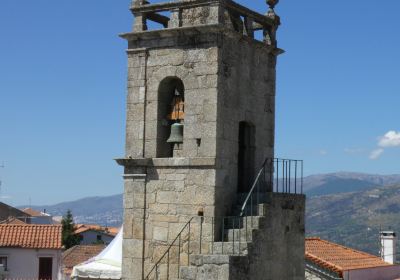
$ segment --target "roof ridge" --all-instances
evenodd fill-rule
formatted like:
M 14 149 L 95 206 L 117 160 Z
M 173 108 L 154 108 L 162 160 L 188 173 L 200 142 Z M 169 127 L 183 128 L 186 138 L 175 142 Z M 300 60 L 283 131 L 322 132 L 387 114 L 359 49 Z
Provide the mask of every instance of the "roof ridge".
M 27 248 L 38 249 L 62 249 L 62 227 L 59 225 L 44 225 L 28 224 L 22 225 L 7 224 L 3 225 L 0 225 L 0 246 L 3 247 Z

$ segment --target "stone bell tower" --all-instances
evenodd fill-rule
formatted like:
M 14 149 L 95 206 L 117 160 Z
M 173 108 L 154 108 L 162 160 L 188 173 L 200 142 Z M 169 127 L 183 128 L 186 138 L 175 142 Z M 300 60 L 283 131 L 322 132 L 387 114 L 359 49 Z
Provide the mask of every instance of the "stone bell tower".
M 304 279 L 304 197 L 287 189 L 284 195 L 279 192 L 280 178 L 274 188 L 272 180 L 279 161 L 274 161 L 275 100 L 276 68 L 277 56 L 283 52 L 277 47 L 276 34 L 280 21 L 273 9 L 279 0 L 267 0 L 270 9 L 264 16 L 230 0 L 184 0 L 153 4 L 143 0 L 134 0 L 131 9 L 135 19 L 132 32 L 121 35 L 128 43 L 128 83 L 125 157 L 116 161 L 124 167 L 124 219 L 123 280 L 162 279 L 246 279 L 243 271 L 253 279 Z M 244 243 L 248 244 L 248 232 L 256 229 L 246 227 L 249 218 L 243 217 L 243 209 L 247 209 L 251 197 L 251 206 L 257 208 L 258 213 L 244 213 L 258 221 L 260 245 L 243 250 Z M 224 265 L 210 270 L 213 275 L 203 274 L 193 268 L 193 261 L 205 256 L 217 256 Z M 255 189 L 255 183 L 260 181 L 260 169 L 264 178 L 272 178 Z M 262 228 L 260 219 L 265 217 L 270 231 Z M 239 251 L 240 263 L 232 264 L 232 259 Z M 232 215 L 236 217 L 232 225 L 226 223 Z M 231 267 L 241 267 L 242 271 L 233 272 Z M 241 214 L 234 209 L 243 205 Z M 239 239 L 235 240 L 235 232 L 239 232 Z M 252 199 L 256 192 L 257 204 Z M 240 234 L 245 230 L 246 240 Z M 230 235 L 233 231 L 233 246 Z M 223 250 L 232 249 L 232 253 Z

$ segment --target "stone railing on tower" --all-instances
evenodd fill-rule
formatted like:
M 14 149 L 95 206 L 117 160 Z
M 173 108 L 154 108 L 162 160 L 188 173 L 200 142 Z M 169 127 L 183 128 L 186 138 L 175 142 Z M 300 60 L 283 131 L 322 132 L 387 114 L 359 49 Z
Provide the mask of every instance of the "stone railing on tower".
M 162 3 L 151 4 L 150 2 L 142 0 L 135 0 L 132 5 L 131 10 L 135 17 L 135 23 L 133 27 L 133 32 L 145 32 L 154 27 L 155 23 L 161 25 L 159 29 L 170 29 L 181 28 L 205 25 L 216 25 L 233 30 L 245 36 L 259 40 L 261 40 L 270 46 L 277 47 L 276 36 L 276 32 L 280 24 L 280 18 L 274 13 L 274 8 L 278 1 L 268 1 L 270 8 L 266 15 L 260 14 L 230 0 L 185 0 Z M 255 36 L 256 31 L 262 31 L 262 36 Z

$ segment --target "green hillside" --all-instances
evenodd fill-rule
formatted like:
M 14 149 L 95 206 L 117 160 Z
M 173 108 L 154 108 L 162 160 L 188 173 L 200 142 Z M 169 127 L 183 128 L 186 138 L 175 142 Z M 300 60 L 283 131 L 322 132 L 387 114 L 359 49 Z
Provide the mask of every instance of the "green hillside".
M 310 197 L 307 201 L 306 228 L 306 234 L 309 236 L 316 236 L 369 252 L 377 255 L 379 251 L 379 232 L 381 228 L 384 230 L 392 229 L 400 234 L 400 185 L 385 187 L 379 187 L 368 190 L 356 192 L 335 194 L 323 196 Z

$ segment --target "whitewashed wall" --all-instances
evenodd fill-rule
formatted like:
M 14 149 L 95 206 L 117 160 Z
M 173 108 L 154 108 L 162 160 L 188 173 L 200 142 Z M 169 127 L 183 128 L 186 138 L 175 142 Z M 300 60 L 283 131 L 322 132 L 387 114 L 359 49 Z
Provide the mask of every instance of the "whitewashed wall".
M 400 267 L 399 265 L 395 265 L 393 266 L 381 267 L 361 269 L 355 270 L 345 271 L 343 276 L 344 280 L 391 280 L 400 278 Z
M 12 248 L 0 248 L 0 256 L 5 256 L 8 260 L 8 274 L 7 278 L 18 278 L 27 279 L 38 278 L 39 270 L 39 257 L 53 257 L 53 280 L 61 279 L 61 270 L 62 254 L 61 250 L 30 249 Z

